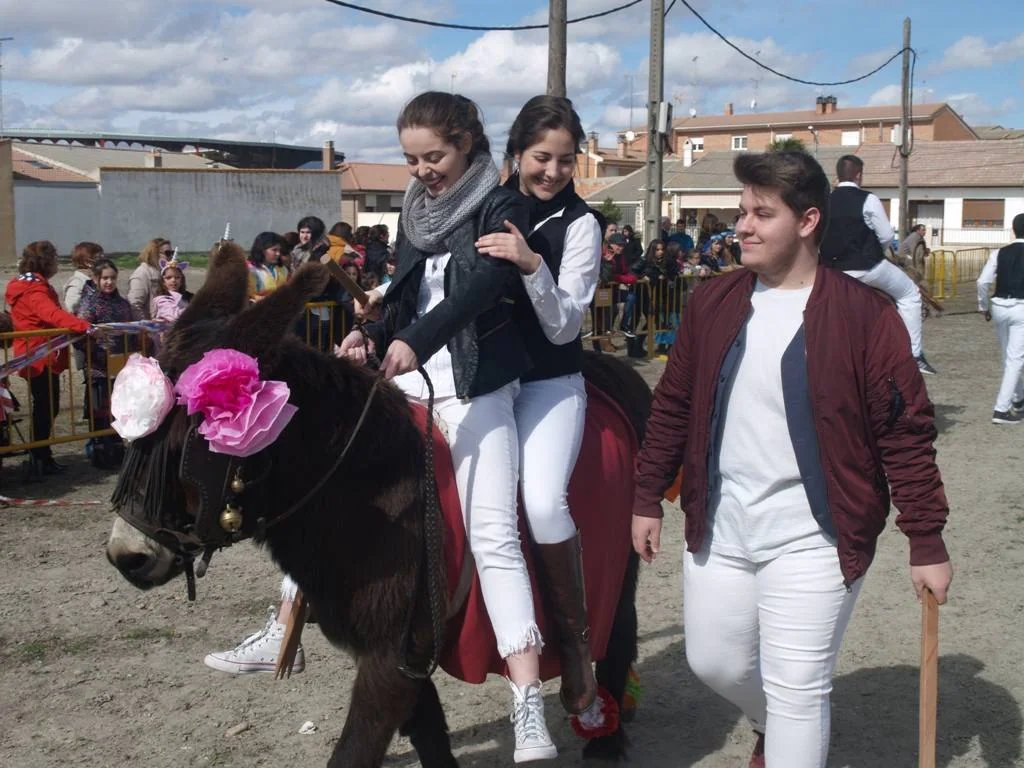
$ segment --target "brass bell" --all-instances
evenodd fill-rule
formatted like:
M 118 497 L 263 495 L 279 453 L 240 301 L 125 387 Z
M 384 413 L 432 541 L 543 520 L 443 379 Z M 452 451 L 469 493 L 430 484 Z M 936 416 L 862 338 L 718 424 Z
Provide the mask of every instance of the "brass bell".
M 220 515 L 219 521 L 222 529 L 229 533 L 237 533 L 242 529 L 243 519 L 242 514 L 240 509 L 228 504 Z
M 231 491 L 237 494 L 240 494 L 244 492 L 246 486 L 241 476 L 236 474 L 230 483 L 230 487 Z

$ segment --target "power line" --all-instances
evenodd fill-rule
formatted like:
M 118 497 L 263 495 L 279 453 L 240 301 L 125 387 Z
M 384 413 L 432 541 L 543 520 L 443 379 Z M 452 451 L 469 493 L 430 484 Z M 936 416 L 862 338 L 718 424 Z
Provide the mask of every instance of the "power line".
M 439 22 L 394 14 L 369 8 L 341 0 L 324 0 L 334 5 L 389 19 L 439 28 L 473 31 L 522 31 L 546 29 L 549 24 L 497 26 L 484 26 Z M 605 17 L 639 4 L 643 0 L 632 0 L 616 7 L 577 18 L 567 20 L 566 24 L 573 24 Z
M 882 70 L 895 59 L 903 54 L 904 48 L 897 51 L 878 67 L 863 75 L 843 81 L 827 82 L 810 81 L 788 75 L 772 68 L 756 59 L 732 42 L 714 27 L 699 13 L 693 7 L 687 0 L 681 0 L 683 5 L 716 36 L 742 56 L 761 68 L 784 79 L 801 84 L 816 86 L 835 86 L 851 84 L 867 79 Z M 916 56 L 913 49 L 909 49 Z

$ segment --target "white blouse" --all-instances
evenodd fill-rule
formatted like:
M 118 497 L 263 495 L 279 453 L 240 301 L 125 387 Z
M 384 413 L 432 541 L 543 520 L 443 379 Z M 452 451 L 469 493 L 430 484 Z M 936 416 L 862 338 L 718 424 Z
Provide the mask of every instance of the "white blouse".
M 417 301 L 417 318 L 422 317 L 445 299 L 445 270 L 451 256 L 451 252 L 427 257 L 423 278 L 420 284 Z M 445 344 L 426 361 L 419 362 L 429 376 L 433 385 L 435 397 L 448 397 L 456 394 L 451 354 Z M 394 382 L 407 396 L 426 401 L 428 397 L 428 390 L 425 382 L 419 371 L 412 371 L 394 378 Z

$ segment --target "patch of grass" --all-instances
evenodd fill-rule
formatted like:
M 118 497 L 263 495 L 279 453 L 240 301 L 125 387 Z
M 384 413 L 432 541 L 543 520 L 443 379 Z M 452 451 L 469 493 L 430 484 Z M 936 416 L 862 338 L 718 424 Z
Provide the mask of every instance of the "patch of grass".
M 91 636 L 84 636 L 72 639 L 65 639 L 61 644 L 61 650 L 65 653 L 71 655 L 76 655 L 90 651 L 97 645 L 98 638 Z
M 32 642 L 22 643 L 15 646 L 15 654 L 24 662 L 41 661 L 50 649 L 46 642 L 40 641 L 34 641 Z
M 138 265 L 138 253 L 118 253 L 114 254 L 106 253 L 106 257 L 113 261 L 120 271 L 129 270 L 134 270 Z M 179 261 L 189 261 L 190 268 L 199 269 L 206 269 L 208 265 L 209 253 L 205 252 L 197 252 L 181 253 L 180 251 L 177 257 Z
M 175 632 L 173 628 L 164 628 L 139 627 L 128 630 L 122 637 L 127 640 L 140 641 L 154 640 L 161 639 L 170 640 L 174 638 Z

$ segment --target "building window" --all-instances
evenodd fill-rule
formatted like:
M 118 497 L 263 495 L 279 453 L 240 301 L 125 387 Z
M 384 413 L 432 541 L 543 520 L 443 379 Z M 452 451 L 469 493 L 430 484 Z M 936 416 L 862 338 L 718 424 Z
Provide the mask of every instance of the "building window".
M 739 151 L 746 150 L 748 146 L 748 136 L 732 136 L 732 151 Z
M 841 132 L 841 145 L 846 146 L 858 146 L 860 143 L 860 130 L 845 130 Z
M 962 211 L 962 228 L 986 228 L 1003 229 L 1005 219 L 1005 200 L 999 199 L 964 199 Z
M 791 133 L 779 133 L 774 135 L 774 141 L 785 141 L 793 138 Z
M 691 137 L 690 140 L 692 147 L 693 151 L 698 152 L 704 152 L 704 137 Z

